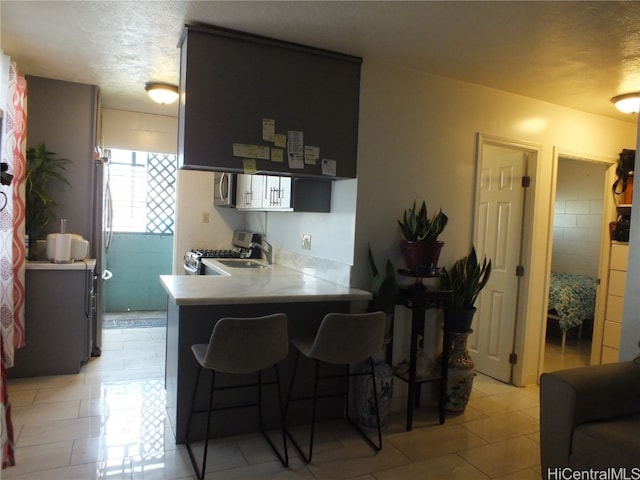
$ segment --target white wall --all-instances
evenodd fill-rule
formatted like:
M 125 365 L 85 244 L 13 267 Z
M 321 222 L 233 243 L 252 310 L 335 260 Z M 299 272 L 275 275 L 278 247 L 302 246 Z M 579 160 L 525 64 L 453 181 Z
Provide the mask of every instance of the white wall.
M 604 203 L 603 198 L 606 169 L 604 164 L 570 159 L 559 158 L 554 213 L 552 272 L 569 273 L 598 277 L 598 271 L 600 251 L 600 238 Z

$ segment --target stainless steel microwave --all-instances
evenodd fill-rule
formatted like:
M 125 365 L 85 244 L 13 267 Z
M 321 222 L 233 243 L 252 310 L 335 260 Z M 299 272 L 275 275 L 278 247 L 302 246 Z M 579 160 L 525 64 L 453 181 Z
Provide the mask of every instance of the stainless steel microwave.
M 236 201 L 236 189 L 237 181 L 236 174 L 223 172 L 214 172 L 214 205 L 220 207 L 235 207 Z

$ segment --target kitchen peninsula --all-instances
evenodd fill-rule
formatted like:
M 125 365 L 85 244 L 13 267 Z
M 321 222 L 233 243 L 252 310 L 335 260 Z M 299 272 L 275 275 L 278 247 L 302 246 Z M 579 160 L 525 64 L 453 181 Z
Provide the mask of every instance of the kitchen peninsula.
M 253 268 L 241 268 L 224 265 L 215 260 L 207 260 L 209 266 L 221 272 L 221 275 L 190 276 L 186 275 L 162 275 L 160 280 L 168 295 L 167 321 L 166 370 L 167 409 L 174 429 L 177 443 L 184 443 L 188 416 L 196 373 L 196 363 L 190 348 L 194 343 L 207 343 L 217 319 L 228 316 L 243 317 L 259 316 L 280 312 L 287 314 L 289 337 L 315 331 L 325 314 L 332 312 L 350 312 L 352 302 L 365 302 L 371 298 L 371 292 L 342 286 L 277 264 Z M 219 413 L 213 420 L 213 436 L 223 436 L 259 430 L 256 408 L 248 409 L 240 408 Z M 235 390 L 217 394 L 216 406 L 254 402 L 256 389 Z M 279 366 L 284 396 L 287 393 L 295 353 L 290 349 L 288 358 Z M 342 400 L 337 398 L 321 403 L 324 418 L 342 416 Z M 265 427 L 277 425 L 277 402 L 267 401 L 265 407 Z M 208 386 L 203 386 L 195 408 L 206 406 Z M 194 421 L 194 436 L 204 436 L 204 421 Z M 298 412 L 291 410 L 292 423 L 303 421 L 302 410 Z M 247 383 L 246 377 L 240 380 L 225 378 L 228 385 Z M 273 387 L 267 387 L 264 394 L 274 399 Z M 331 390 L 340 389 L 342 385 L 333 385 Z M 269 381 L 272 375 L 270 371 L 264 381 Z M 209 375 L 201 377 L 209 383 Z M 311 378 L 310 374 L 300 378 Z

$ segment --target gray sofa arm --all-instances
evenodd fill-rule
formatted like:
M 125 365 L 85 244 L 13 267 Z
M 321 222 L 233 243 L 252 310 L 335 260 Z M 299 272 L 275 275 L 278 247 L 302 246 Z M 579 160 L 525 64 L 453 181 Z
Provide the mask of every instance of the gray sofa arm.
M 640 413 L 640 366 L 632 362 L 617 363 L 577 368 L 542 374 L 540 382 L 540 423 L 541 465 L 545 479 L 549 468 L 569 466 L 569 461 L 573 431 L 576 426 L 584 423 Z

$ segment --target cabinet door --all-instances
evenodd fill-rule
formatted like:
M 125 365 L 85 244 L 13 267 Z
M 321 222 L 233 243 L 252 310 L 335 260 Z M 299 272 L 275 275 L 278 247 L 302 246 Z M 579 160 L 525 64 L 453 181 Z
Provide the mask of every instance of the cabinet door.
M 238 175 L 237 182 L 237 188 L 236 207 L 239 209 L 259 209 L 263 207 L 264 185 L 264 176 L 258 175 L 251 175 L 244 174 Z
M 291 205 L 291 177 L 266 176 L 265 190 L 263 197 L 263 207 L 266 209 L 290 209 Z
M 331 204 L 332 182 L 323 179 L 307 178 L 294 178 L 293 183 L 292 192 L 293 198 L 292 202 L 294 211 L 305 212 L 319 212 L 326 213 L 330 212 Z

